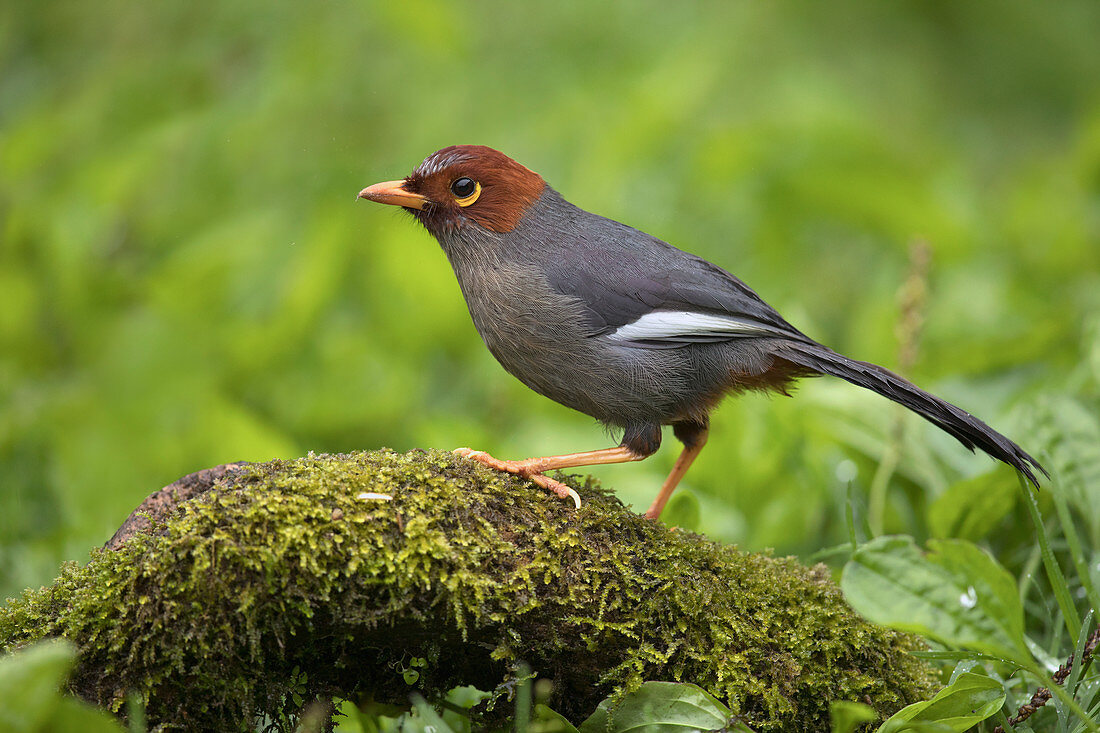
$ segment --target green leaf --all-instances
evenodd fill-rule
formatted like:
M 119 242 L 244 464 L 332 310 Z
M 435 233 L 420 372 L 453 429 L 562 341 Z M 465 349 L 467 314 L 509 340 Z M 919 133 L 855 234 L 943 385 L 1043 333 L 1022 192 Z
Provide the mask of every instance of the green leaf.
M 0 731 L 38 731 L 55 711 L 60 698 L 59 689 L 75 658 L 75 651 L 72 645 L 66 641 L 53 639 L 43 642 L 0 658 Z
M 1008 468 L 999 468 L 981 475 L 955 483 L 932 503 L 928 511 L 929 528 L 935 537 L 950 537 L 973 540 L 982 539 L 1014 507 L 1018 496 L 1016 480 Z
M 414 693 L 411 697 L 413 705 L 413 714 L 404 716 L 401 725 L 401 733 L 456 733 L 421 695 Z
M 1051 457 L 1049 466 L 1056 481 L 1051 488 L 1061 493 L 1087 523 L 1093 544 L 1100 543 L 1100 513 L 1094 510 L 1100 502 L 1100 416 L 1077 400 L 1063 396 L 1047 398 L 1039 412 L 1040 439 L 1044 442 Z
M 732 711 L 701 688 L 693 684 L 649 681 L 645 683 L 635 692 L 627 695 L 613 705 L 610 697 L 601 702 L 596 711 L 580 725 L 580 733 L 685 733 L 692 731 L 747 730 L 743 727 L 728 728 L 732 717 Z
M 980 548 L 964 540 L 929 540 L 929 554 L 922 554 L 911 537 L 887 535 L 860 546 L 844 569 L 840 585 L 849 603 L 861 614 L 873 622 L 893 628 L 923 634 L 952 647 L 968 649 L 1030 665 L 1032 661 L 1023 637 L 1023 612 L 1013 578 Z
M 453 705 L 463 708 L 467 710 L 471 709 L 484 700 L 491 697 L 491 693 L 479 689 L 471 685 L 466 685 L 453 688 L 446 694 L 446 700 Z
M 51 639 L 0 658 L 0 730 L 13 733 L 38 731 L 96 733 L 123 733 L 124 729 L 116 719 L 105 711 L 61 693 L 60 689 L 75 659 L 75 650 L 69 642 L 59 639 Z
M 943 730 L 961 733 L 995 714 L 1002 707 L 1006 696 L 1001 683 L 987 676 L 967 672 L 959 675 L 954 683 L 946 687 L 929 700 L 912 704 L 899 711 L 881 725 L 878 733 L 890 733 L 909 730 Z
M 878 717 L 877 713 L 869 706 L 862 703 L 847 701 L 832 701 L 829 708 L 831 723 L 831 733 L 853 733 L 861 724 L 873 721 Z
M 115 718 L 105 711 L 75 698 L 67 696 L 59 696 L 47 723 L 39 730 L 60 733 L 125 733 L 125 729 Z
M 579 733 L 578 729 L 574 726 L 563 716 L 544 704 L 540 703 L 534 706 L 532 721 L 529 727 L 530 733 Z

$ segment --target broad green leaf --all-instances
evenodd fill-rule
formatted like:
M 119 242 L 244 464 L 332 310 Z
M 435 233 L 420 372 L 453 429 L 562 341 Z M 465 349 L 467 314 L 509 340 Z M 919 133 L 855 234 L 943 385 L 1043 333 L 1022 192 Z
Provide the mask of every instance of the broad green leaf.
M 125 729 L 120 722 L 107 712 L 73 697 L 59 695 L 46 724 L 39 730 L 54 733 L 125 733 Z
M 744 726 L 728 728 L 732 717 L 731 710 L 699 687 L 693 684 L 649 681 L 633 693 L 629 694 L 613 705 L 610 698 L 603 700 L 593 714 L 580 725 L 580 733 L 686 733 L 690 731 L 747 730 Z
M 578 729 L 574 726 L 563 716 L 542 703 L 534 705 L 532 720 L 528 728 L 529 733 L 579 733 Z
M 925 635 L 952 647 L 968 649 L 1028 664 L 1032 662 L 1023 638 L 1023 613 L 1013 578 L 980 548 L 964 540 L 929 540 L 929 553 L 923 554 L 909 536 L 879 537 L 860 547 L 843 569 L 841 586 L 849 603 L 862 615 L 880 625 Z
M 425 699 L 418 694 L 412 694 L 412 698 L 414 714 L 405 716 L 401 725 L 401 733 L 456 733 L 452 727 L 448 725 Z
M 609 710 L 611 698 L 605 698 L 599 704 L 594 712 L 582 722 L 579 728 L 580 733 L 605 733 L 610 730 L 610 715 Z
M 831 723 L 831 733 L 853 733 L 861 724 L 873 721 L 878 717 L 877 713 L 869 706 L 862 703 L 847 701 L 833 701 L 829 708 Z
M 492 694 L 480 690 L 473 686 L 466 685 L 453 688 L 446 694 L 446 700 L 451 705 L 464 710 L 470 710 Z M 444 708 L 440 710 L 440 715 L 447 725 L 456 731 L 466 731 L 471 730 L 470 717 L 450 708 Z M 421 658 L 413 660 L 414 665 L 417 661 L 424 662 L 418 666 L 426 666 L 426 661 Z
M 55 711 L 60 699 L 59 689 L 73 662 L 75 655 L 74 647 L 65 640 L 51 639 L 0 658 L 0 731 L 38 731 Z
M 910 730 L 935 730 L 939 729 L 961 733 L 993 715 L 1003 704 L 1006 696 L 1001 683 L 987 676 L 968 672 L 959 675 L 955 682 L 943 689 L 931 699 L 907 706 L 892 716 L 878 729 L 879 733 L 891 733 Z M 936 727 L 928 728 L 929 723 Z
M 448 692 L 446 698 L 449 703 L 468 710 L 472 708 L 484 700 L 491 696 L 491 693 L 480 690 L 473 686 L 468 685 L 453 688 Z
M 954 484 L 931 504 L 928 511 L 928 517 L 931 533 L 937 537 L 950 537 L 973 540 L 983 538 L 1014 507 L 1018 494 L 1018 484 L 1011 470 L 998 468 L 983 474 Z
M 905 731 L 905 733 L 954 733 L 954 729 L 945 723 L 941 723 L 928 721 L 905 721 L 894 724 L 888 731 L 882 728 L 877 729 L 876 733 L 895 733 L 898 731 Z

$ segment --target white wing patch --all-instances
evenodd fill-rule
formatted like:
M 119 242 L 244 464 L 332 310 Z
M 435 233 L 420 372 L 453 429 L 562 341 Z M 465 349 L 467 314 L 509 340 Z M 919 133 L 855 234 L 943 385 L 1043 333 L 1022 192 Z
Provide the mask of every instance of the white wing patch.
M 761 324 L 726 316 L 687 311 L 653 311 L 644 315 L 632 322 L 621 326 L 607 337 L 620 341 L 637 341 L 674 340 L 679 338 L 706 337 L 718 338 L 725 337 L 752 336 L 764 334 L 774 334 L 774 330 Z

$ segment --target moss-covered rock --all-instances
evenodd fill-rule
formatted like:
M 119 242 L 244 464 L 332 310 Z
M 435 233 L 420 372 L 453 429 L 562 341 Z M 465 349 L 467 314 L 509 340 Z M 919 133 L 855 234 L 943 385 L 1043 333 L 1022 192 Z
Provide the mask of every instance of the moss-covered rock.
M 404 703 L 414 688 L 430 697 L 460 683 L 501 690 L 520 659 L 555 682 L 552 706 L 574 719 L 584 718 L 605 695 L 652 679 L 693 681 L 719 697 L 757 730 L 825 730 L 830 700 L 865 701 L 885 715 L 928 694 L 931 681 L 926 667 L 907 653 L 915 640 L 864 622 L 849 609 L 824 568 L 740 551 L 642 519 L 596 486 L 575 484 L 586 502 L 579 511 L 536 487 L 442 452 L 378 452 L 234 466 L 159 522 L 110 549 L 96 551 L 86 566 L 67 565 L 53 586 L 26 593 L 0 611 L 0 648 L 11 648 L 43 637 L 64 636 L 79 644 L 80 658 L 71 686 L 78 694 L 118 711 L 131 689 L 145 694 L 149 721 L 166 729 L 251 729 L 259 718 L 288 724 L 314 696 L 371 694 L 375 699 Z M 428 660 L 411 686 L 402 673 L 415 656 Z M 393 500 L 359 497 L 362 491 L 389 494 Z

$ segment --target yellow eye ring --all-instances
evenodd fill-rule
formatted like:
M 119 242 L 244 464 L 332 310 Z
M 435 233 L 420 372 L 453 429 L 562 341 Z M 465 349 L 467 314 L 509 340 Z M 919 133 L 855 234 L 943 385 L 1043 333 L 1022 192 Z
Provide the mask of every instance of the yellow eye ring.
M 467 177 L 463 177 L 454 181 L 451 186 L 451 191 L 455 198 L 455 202 L 461 207 L 466 207 L 476 202 L 480 195 L 481 191 L 481 184 Z

